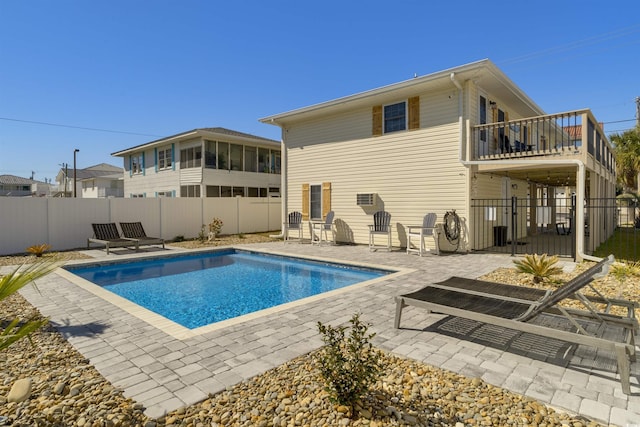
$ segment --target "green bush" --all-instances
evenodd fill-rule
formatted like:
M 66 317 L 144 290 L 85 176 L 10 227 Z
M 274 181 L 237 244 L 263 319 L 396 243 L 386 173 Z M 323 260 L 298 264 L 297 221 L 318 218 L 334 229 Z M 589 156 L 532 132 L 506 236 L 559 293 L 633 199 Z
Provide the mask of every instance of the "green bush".
M 539 283 L 549 278 L 554 275 L 562 273 L 562 269 L 556 266 L 558 260 L 558 256 L 547 257 L 547 253 L 540 256 L 534 255 L 525 255 L 524 259 L 520 260 L 514 261 L 517 271 L 523 273 L 533 275 L 533 283 Z
M 368 333 L 368 324 L 362 323 L 358 314 L 354 314 L 350 321 L 351 327 L 350 335 L 345 337 L 346 326 L 334 327 L 318 322 L 318 327 L 325 345 L 319 352 L 315 359 L 325 384 L 325 389 L 329 394 L 332 402 L 349 407 L 353 413 L 354 404 L 368 391 L 370 386 L 378 381 L 383 369 L 382 360 L 379 351 L 375 350 L 370 341 L 376 333 Z
M 6 275 L 0 277 L 0 300 L 3 300 L 27 285 L 55 270 L 60 265 L 54 260 L 49 260 L 21 266 Z M 0 350 L 4 350 L 15 342 L 23 338 L 27 337 L 48 322 L 48 319 L 30 319 L 26 321 L 22 321 L 19 319 L 8 320 L 0 316 L 0 326 L 5 325 L 4 329 L 0 328 Z

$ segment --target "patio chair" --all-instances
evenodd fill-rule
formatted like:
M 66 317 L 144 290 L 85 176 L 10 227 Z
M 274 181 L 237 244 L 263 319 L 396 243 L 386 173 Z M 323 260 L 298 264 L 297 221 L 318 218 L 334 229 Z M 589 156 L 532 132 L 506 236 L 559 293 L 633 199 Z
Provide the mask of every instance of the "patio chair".
M 297 237 L 294 238 L 299 242 L 301 242 L 303 237 L 302 215 L 299 211 L 295 211 L 288 214 L 288 221 L 283 224 L 283 240 L 285 244 L 289 241 L 294 239 L 293 235 L 297 233 Z
M 484 285 L 482 281 L 474 284 L 478 287 L 458 281 L 453 287 L 451 282 L 429 285 L 415 292 L 396 297 L 395 327 L 399 329 L 403 307 L 413 306 L 440 313 L 556 339 L 579 345 L 586 345 L 613 352 L 616 357 L 623 392 L 630 395 L 630 363 L 636 360 L 634 335 L 638 329 L 638 323 L 632 308 L 626 318 L 607 313 L 591 312 L 579 313 L 560 306 L 559 302 L 567 298 L 575 297 L 576 293 L 591 283 L 594 278 L 606 275 L 614 260 L 612 256 L 604 259 L 555 290 L 541 295 L 539 291 L 524 287 L 518 292 L 511 287 Z M 541 315 L 567 318 L 575 330 L 563 330 L 549 326 L 550 322 L 540 322 L 536 320 Z M 614 339 L 610 332 L 604 335 L 605 330 L 613 326 L 621 331 L 619 339 Z M 599 334 L 588 333 L 585 329 L 587 322 L 595 322 Z M 583 325 L 577 322 L 576 317 L 582 317 Z
M 390 221 L 391 217 L 390 213 L 383 211 L 376 211 L 373 216 L 373 224 L 369 226 L 369 247 L 370 251 L 376 250 L 380 248 L 385 248 L 389 251 L 391 251 L 391 226 Z M 375 235 L 383 235 L 387 237 L 387 244 L 383 246 L 376 246 L 375 241 Z
M 335 231 L 333 225 L 334 211 L 329 211 L 326 216 L 325 221 L 319 222 L 310 222 L 311 240 L 311 244 L 317 244 L 321 246 L 323 241 L 330 242 L 335 245 Z M 331 235 L 331 239 L 329 239 L 329 232 Z M 323 233 L 324 235 L 324 241 L 323 238 Z
M 437 216 L 435 213 L 429 213 L 424 216 L 422 225 L 407 226 L 407 246 L 406 250 L 408 254 L 412 252 L 417 252 L 421 256 L 427 252 L 425 242 L 425 237 L 433 237 L 435 244 L 435 249 L 434 251 L 435 255 L 439 255 L 439 249 L 438 234 L 435 227 Z M 416 246 L 415 242 L 416 238 L 418 242 Z M 414 242 L 411 241 L 413 237 Z
M 89 250 L 91 242 L 103 245 L 106 247 L 106 253 L 109 254 L 110 248 L 135 246 L 136 252 L 139 248 L 139 239 L 125 238 L 121 237 L 115 223 L 93 223 L 92 226 L 94 234 L 94 237 L 87 239 L 87 247 Z
M 130 238 L 139 240 L 139 245 L 144 245 L 142 246 L 161 244 L 163 249 L 165 248 L 165 242 L 163 238 L 157 237 L 153 237 L 147 236 L 141 222 L 120 222 L 120 226 L 123 234 L 125 238 Z

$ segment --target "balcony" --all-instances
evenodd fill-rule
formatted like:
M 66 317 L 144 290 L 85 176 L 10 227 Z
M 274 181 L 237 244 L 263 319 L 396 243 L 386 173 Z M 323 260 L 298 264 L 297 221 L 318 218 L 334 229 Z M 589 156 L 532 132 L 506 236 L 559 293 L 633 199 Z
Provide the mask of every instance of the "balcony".
M 575 111 L 478 125 L 470 127 L 471 156 L 473 160 L 525 159 L 530 160 L 559 159 L 573 158 L 582 160 L 591 167 L 601 166 L 612 173 L 616 170 L 612 148 L 605 135 L 601 125 L 597 123 L 589 109 Z

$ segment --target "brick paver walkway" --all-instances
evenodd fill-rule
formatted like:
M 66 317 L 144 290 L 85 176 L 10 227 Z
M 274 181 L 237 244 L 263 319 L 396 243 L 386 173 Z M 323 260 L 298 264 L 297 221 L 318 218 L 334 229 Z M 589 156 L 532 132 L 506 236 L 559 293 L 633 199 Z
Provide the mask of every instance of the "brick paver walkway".
M 316 246 L 276 242 L 244 246 L 250 248 L 346 261 L 359 262 L 413 270 L 403 275 L 352 288 L 346 291 L 184 339 L 178 339 L 58 275 L 53 273 L 38 282 L 39 293 L 28 287 L 22 290 L 23 295 L 54 323 L 70 342 L 115 386 L 122 388 L 125 394 L 144 405 L 149 416 L 158 417 L 181 406 L 196 403 L 217 392 L 319 347 L 321 343 L 317 330 L 317 322 L 336 324 L 348 321 L 355 312 L 363 313 L 362 319 L 372 324 L 371 331 L 376 332 L 375 345 L 391 352 L 472 377 L 479 377 L 490 383 L 539 400 L 559 409 L 581 414 L 605 423 L 622 426 L 640 424 L 640 393 L 638 363 L 633 364 L 632 396 L 623 395 L 614 367 L 599 368 L 589 357 L 594 355 L 588 349 L 576 351 L 568 365 L 552 358 L 545 359 L 542 342 L 527 341 L 527 337 L 515 337 L 512 342 L 520 341 L 520 351 L 506 350 L 490 344 L 501 333 L 409 307 L 403 311 L 402 329 L 393 329 L 395 306 L 393 296 L 418 289 L 430 282 L 442 280 L 452 275 L 475 278 L 502 266 L 512 266 L 512 258 L 502 255 L 480 254 L 452 254 L 420 257 L 402 252 L 370 252 L 366 246 Z M 107 259 L 104 250 L 86 252 Z M 108 259 L 124 259 L 121 252 L 109 255 Z M 460 333 L 478 335 L 479 340 L 472 341 Z M 563 349 L 549 348 L 548 353 Z

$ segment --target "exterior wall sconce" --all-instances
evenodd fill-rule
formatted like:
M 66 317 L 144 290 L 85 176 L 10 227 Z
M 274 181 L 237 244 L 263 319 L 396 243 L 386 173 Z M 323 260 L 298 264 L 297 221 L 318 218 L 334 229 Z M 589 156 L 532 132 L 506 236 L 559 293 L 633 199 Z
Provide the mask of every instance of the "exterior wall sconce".
M 497 103 L 494 101 L 489 101 L 489 105 L 492 110 L 498 109 L 497 108 Z

